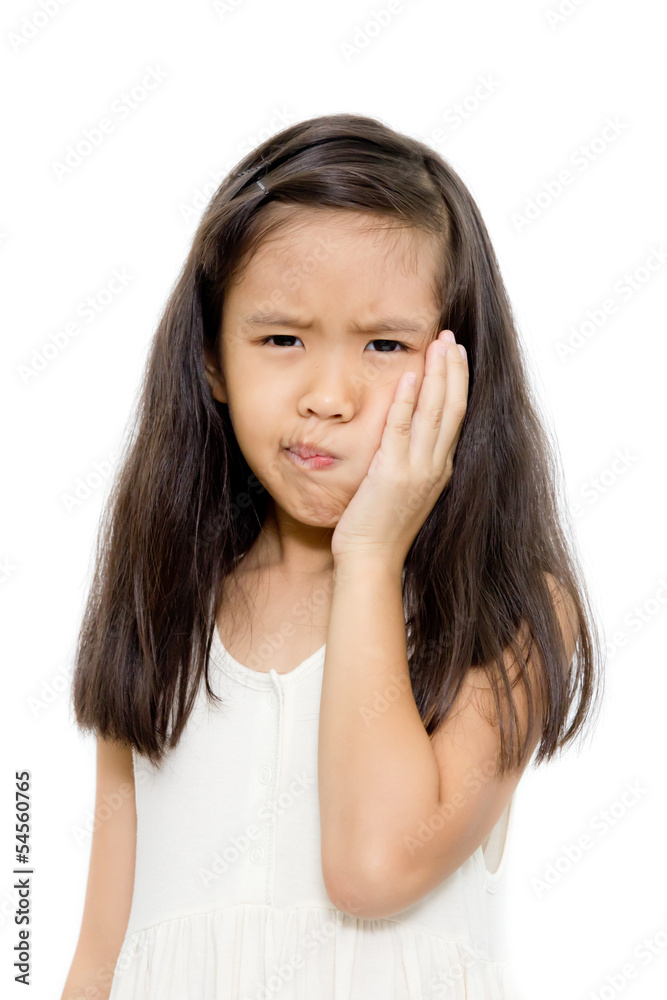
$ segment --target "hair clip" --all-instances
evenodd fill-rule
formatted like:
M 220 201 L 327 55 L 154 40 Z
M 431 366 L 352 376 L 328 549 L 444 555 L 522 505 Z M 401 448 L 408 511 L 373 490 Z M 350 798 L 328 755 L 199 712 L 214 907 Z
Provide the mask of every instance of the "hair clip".
M 261 180 L 256 179 L 255 183 L 259 186 L 263 194 L 267 194 L 268 190 Z M 251 174 L 255 172 L 257 168 L 255 168 L 243 171 L 236 174 L 237 177 L 243 177 L 244 175 Z

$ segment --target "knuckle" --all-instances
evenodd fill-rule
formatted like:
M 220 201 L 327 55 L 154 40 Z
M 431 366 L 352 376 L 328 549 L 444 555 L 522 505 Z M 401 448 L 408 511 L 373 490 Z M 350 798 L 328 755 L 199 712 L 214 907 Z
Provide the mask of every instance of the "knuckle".
M 430 423 L 433 429 L 437 429 L 440 425 L 442 418 L 444 410 L 444 406 L 436 406 L 431 410 L 429 415 Z
M 457 418 L 462 419 L 465 415 L 467 408 L 467 400 L 459 398 L 453 402 L 453 413 Z

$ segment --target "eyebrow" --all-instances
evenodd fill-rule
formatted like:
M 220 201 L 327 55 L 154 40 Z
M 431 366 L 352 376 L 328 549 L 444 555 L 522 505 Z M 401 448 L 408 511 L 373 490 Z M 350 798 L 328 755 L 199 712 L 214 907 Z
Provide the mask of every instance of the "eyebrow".
M 383 317 L 371 323 L 365 324 L 351 323 L 349 327 L 350 332 L 367 334 L 383 332 L 422 333 L 426 332 L 422 324 L 416 319 L 400 317 Z M 281 313 L 264 313 L 258 312 L 244 318 L 244 322 L 252 325 L 265 326 L 282 326 L 306 330 L 312 329 L 313 325 Z

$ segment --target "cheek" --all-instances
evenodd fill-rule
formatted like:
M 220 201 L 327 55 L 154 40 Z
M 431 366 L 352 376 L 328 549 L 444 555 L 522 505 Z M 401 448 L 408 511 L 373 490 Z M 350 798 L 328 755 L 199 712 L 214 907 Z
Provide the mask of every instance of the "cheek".
M 246 372 L 240 369 L 234 369 L 228 376 L 227 382 L 230 414 L 235 427 L 242 429 L 243 433 L 252 437 L 259 437 L 270 419 L 274 406 L 274 394 L 270 391 L 270 387 L 257 378 L 256 373 Z

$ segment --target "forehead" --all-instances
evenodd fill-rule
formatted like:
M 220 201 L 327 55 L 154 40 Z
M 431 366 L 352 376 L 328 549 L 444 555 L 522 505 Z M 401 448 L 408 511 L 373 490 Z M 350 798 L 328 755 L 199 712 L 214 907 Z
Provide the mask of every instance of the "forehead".
M 229 290 L 229 297 L 239 304 L 290 305 L 299 308 L 345 304 L 354 309 L 383 309 L 390 306 L 431 314 L 439 309 L 435 278 L 438 269 L 438 246 L 433 236 L 370 213 L 314 208 L 294 210 L 293 206 L 276 205 L 279 228 L 263 240 Z

